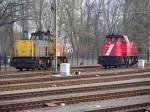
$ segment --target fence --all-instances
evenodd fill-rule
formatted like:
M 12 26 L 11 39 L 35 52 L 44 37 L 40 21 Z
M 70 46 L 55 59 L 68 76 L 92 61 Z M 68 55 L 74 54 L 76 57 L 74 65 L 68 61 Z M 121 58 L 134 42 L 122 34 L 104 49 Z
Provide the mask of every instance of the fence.
M 97 54 L 97 52 L 92 52 L 94 53 L 89 52 L 89 53 L 82 54 L 74 53 L 68 54 L 68 59 L 69 63 L 73 66 L 86 65 L 96 65 L 97 63 L 97 57 L 98 59 Z M 3 55 L 5 56 L 0 56 L 0 71 L 4 71 L 13 70 L 13 66 L 12 68 L 10 63 L 11 61 L 11 57 L 9 56 Z M 150 59 L 149 55 L 147 54 L 140 54 L 138 55 L 139 59 L 149 60 L 147 61 L 150 62 L 150 60 L 147 59 Z
M 87 52 L 89 53 L 82 54 L 74 53 L 68 54 L 68 60 L 70 64 L 74 66 L 83 65 L 96 65 L 97 63 L 97 53 L 95 52 L 91 53 L 93 52 Z
M 93 53 L 88 53 L 81 55 L 80 55 L 77 53 L 75 53 L 69 54 L 68 59 L 69 57 L 69 63 L 74 66 L 85 65 L 96 65 L 97 63 L 97 58 L 98 60 L 97 53 L 95 52 Z M 148 54 L 139 54 L 138 57 L 139 59 L 143 59 L 147 61 L 145 62 L 150 62 L 150 55 Z
M 8 56 L 4 55 L 5 56 L 0 56 L 0 71 L 4 71 L 11 70 L 13 69 L 10 64 L 11 58 L 12 57 Z

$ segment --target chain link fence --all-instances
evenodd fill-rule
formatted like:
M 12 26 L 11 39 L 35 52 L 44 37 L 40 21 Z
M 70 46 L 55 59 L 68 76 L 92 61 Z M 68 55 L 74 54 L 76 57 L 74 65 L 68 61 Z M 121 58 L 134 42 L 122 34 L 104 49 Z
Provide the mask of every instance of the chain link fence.
M 71 65 L 72 66 L 80 66 L 93 65 L 97 65 L 97 61 L 98 57 L 97 56 L 97 52 L 95 51 L 93 52 L 89 52 L 81 54 L 77 53 L 69 53 L 68 56 L 68 61 Z M 11 66 L 11 62 L 10 64 L 11 60 L 11 56 L 8 56 L 5 54 L 1 55 L 0 56 L 0 71 L 7 71 L 14 70 L 13 66 L 12 68 Z M 150 58 L 148 52 L 146 55 L 146 53 L 144 54 L 139 54 L 138 57 L 139 59 L 143 59 L 147 61 L 145 62 L 150 62 Z
M 68 60 L 72 67 L 73 66 L 77 66 L 84 65 L 82 66 L 87 65 L 97 65 L 97 53 L 95 52 L 88 52 L 84 54 L 72 53 L 68 54 Z
M 13 70 L 13 66 L 12 68 L 10 63 L 11 61 L 11 57 L 6 55 L 0 55 L 0 71 L 8 71 Z

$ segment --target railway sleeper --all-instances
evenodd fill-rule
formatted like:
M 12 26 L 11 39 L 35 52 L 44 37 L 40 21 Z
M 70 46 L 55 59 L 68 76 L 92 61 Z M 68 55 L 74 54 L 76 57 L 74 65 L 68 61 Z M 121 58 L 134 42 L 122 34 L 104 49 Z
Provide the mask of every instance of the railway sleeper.
M 64 98 L 49 100 L 35 101 L 26 103 L 24 102 L 25 103 L 10 104 L 6 104 L 0 105 L 0 111 L 5 110 L 12 110 L 12 109 L 16 110 L 24 108 L 27 108 L 25 109 L 32 107 L 32 108 L 39 107 L 45 107 L 45 103 L 51 102 L 54 101 L 58 101 L 63 102 L 67 104 L 71 104 L 70 103 L 74 104 L 78 102 L 85 102 L 92 101 L 103 100 L 112 99 L 126 97 L 138 96 L 142 95 L 146 95 L 150 94 L 150 89 L 146 89 L 142 90 L 137 90 L 131 91 L 121 92 L 113 93 L 103 94 L 91 95 L 87 96 L 73 97 Z M 31 104 L 30 106 L 28 105 Z

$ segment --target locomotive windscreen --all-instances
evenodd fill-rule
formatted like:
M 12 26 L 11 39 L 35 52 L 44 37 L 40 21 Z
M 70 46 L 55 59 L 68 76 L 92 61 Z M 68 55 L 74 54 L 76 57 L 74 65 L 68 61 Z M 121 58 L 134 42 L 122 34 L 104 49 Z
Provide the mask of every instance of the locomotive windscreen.
M 126 36 L 122 36 L 116 35 L 118 36 L 110 35 L 106 35 L 105 40 L 105 42 L 118 42 L 116 41 L 121 42 L 129 42 L 128 37 Z

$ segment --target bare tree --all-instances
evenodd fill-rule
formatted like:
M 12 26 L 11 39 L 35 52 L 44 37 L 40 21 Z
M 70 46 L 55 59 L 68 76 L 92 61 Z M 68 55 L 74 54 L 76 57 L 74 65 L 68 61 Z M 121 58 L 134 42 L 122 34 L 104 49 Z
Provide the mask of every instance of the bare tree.
M 1 40 L 2 51 L 6 51 L 9 52 L 10 47 L 11 47 L 14 40 L 13 34 L 14 28 L 13 30 L 14 24 L 14 23 L 19 21 L 25 19 L 25 16 L 22 16 L 21 13 L 21 7 L 24 6 L 28 6 L 29 2 L 30 3 L 29 1 L 25 1 L 21 3 L 19 0 L 1 0 L 0 3 L 0 32 L 1 36 L 0 38 L 2 41 Z
M 32 22 L 35 27 L 35 29 L 39 31 L 46 30 L 50 30 L 52 22 L 52 12 L 51 8 L 53 4 L 52 5 L 52 0 L 32 0 L 32 4 L 31 15 L 30 13 L 32 20 Z
M 21 7 L 19 6 L 27 5 L 31 2 L 24 1 L 26 2 L 22 3 L 18 2 L 18 0 L 1 0 L 0 7 L 0 27 L 4 25 L 13 23 L 21 20 L 25 18 L 23 16 L 22 18 L 20 11 L 21 11 Z

